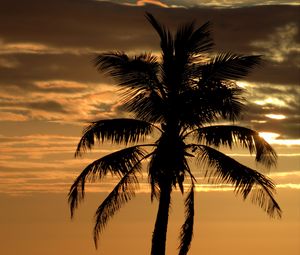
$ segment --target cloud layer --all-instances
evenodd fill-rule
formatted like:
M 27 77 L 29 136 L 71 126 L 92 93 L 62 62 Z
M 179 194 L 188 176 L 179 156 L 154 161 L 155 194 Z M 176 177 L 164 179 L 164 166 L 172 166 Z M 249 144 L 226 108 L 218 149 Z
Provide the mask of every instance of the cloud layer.
M 248 80 L 257 85 L 251 96 L 248 115 L 253 120 L 261 120 L 265 114 L 286 113 L 288 118 L 275 127 L 276 131 L 287 137 L 295 138 L 299 137 L 297 130 L 300 121 L 297 112 L 299 105 L 299 43 L 299 33 L 298 6 L 256 6 L 252 0 L 252 7 L 240 8 L 204 8 L 200 7 L 170 8 L 162 7 L 159 1 L 154 5 L 144 5 L 139 2 L 135 5 L 117 4 L 107 2 L 78 0 L 74 1 L 11 1 L 3 1 L 0 13 L 0 27 L 2 32 L 0 38 L 0 105 L 2 121 L 20 121 L 40 119 L 52 121 L 79 121 L 97 117 L 97 110 L 100 117 L 112 117 L 119 114 L 115 92 L 105 84 L 113 84 L 111 80 L 97 73 L 90 62 L 96 52 L 120 49 L 134 53 L 148 51 L 159 52 L 158 38 L 143 16 L 146 10 L 152 12 L 164 23 L 174 29 L 180 23 L 196 19 L 198 24 L 211 19 L 217 51 L 228 51 L 247 54 L 263 54 L 266 60 L 264 65 L 250 76 Z M 274 98 L 272 107 L 262 109 L 255 101 L 267 101 L 269 97 Z M 274 127 L 274 123 L 268 120 L 267 124 Z M 185 1 L 187 7 L 193 1 Z M 254 128 L 261 127 L 253 122 Z M 281 100 L 283 105 L 275 104 Z M 222 3 L 230 4 L 229 0 Z
M 97 52 L 116 50 L 123 50 L 133 54 L 148 51 L 159 53 L 159 42 L 157 36 L 144 17 L 145 11 L 151 12 L 160 20 L 174 30 L 179 24 L 193 20 L 199 25 L 210 19 L 217 52 L 227 51 L 246 54 L 262 54 L 265 60 L 263 65 L 257 69 L 244 81 L 238 83 L 247 89 L 248 107 L 240 124 L 265 132 L 273 132 L 278 138 L 276 145 L 280 153 L 290 155 L 299 152 L 299 147 L 295 145 L 299 140 L 300 116 L 299 112 L 300 104 L 299 75 L 300 58 L 299 5 L 281 5 L 285 1 L 268 1 L 267 5 L 258 1 L 242 1 L 234 6 L 232 1 L 201 1 L 201 6 L 195 0 L 175 1 L 118 1 L 110 2 L 83 0 L 28 0 L 24 1 L 10 0 L 2 0 L 0 11 L 0 135 L 1 147 L 0 168 L 3 187 L 13 187 L 8 184 L 11 180 L 21 181 L 20 187 L 31 187 L 34 191 L 34 183 L 39 183 L 42 178 L 49 180 L 49 186 L 54 181 L 49 171 L 53 167 L 59 173 L 82 167 L 85 160 L 76 163 L 72 158 L 74 149 L 84 123 L 91 120 L 124 116 L 119 106 L 117 89 L 111 79 L 97 72 L 90 62 Z M 16 174 L 22 167 L 28 175 L 33 171 L 42 173 L 24 183 L 24 176 Z M 57 187 L 71 181 L 69 172 L 57 179 Z M 290 151 L 281 139 L 288 139 L 296 142 Z M 294 157 L 295 170 L 299 169 L 299 157 Z M 212 8 L 213 4 L 223 8 Z M 285 157 L 282 162 L 288 162 Z M 284 116 L 279 119 L 275 116 Z M 12 170 L 12 175 L 7 174 Z M 236 8 L 224 8 L 230 6 Z

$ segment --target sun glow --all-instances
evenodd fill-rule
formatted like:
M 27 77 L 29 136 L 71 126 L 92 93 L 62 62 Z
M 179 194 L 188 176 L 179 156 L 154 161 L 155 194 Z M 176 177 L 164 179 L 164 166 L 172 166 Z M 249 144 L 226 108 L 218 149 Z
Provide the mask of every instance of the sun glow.
M 239 81 L 238 80 L 237 85 L 242 88 L 250 87 L 252 85 L 248 82 L 244 81 Z
M 273 143 L 280 135 L 278 133 L 266 132 L 259 132 L 259 136 L 261 137 L 269 143 Z
M 269 143 L 272 144 L 282 145 L 289 146 L 299 146 L 300 144 L 300 139 L 278 139 L 280 136 L 280 134 L 271 132 L 259 132 L 259 136 L 261 137 Z
M 281 114 L 266 114 L 265 116 L 269 118 L 279 120 L 286 119 L 286 116 Z
M 282 100 L 277 98 L 271 97 L 261 100 L 258 100 L 254 101 L 255 104 L 263 106 L 268 105 L 285 106 L 286 106 L 286 103 Z

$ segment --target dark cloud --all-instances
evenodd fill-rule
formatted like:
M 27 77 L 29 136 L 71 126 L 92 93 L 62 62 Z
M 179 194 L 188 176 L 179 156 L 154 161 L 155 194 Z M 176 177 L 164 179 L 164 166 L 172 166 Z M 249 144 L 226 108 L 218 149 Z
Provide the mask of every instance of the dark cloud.
M 289 61 L 285 61 L 281 63 L 276 63 L 268 61 L 266 61 L 261 64 L 261 66 L 254 70 L 250 75 L 248 80 L 259 82 L 271 83 L 278 84 L 286 85 L 291 84 L 298 86 L 300 80 L 299 73 L 299 67 L 295 64 L 290 63 Z
M 90 62 L 96 51 L 123 50 L 132 52 L 159 51 L 158 37 L 144 17 L 146 10 L 152 13 L 160 20 L 172 29 L 176 28 L 178 24 L 193 20 L 196 20 L 199 25 L 209 20 L 212 24 L 211 28 L 216 45 L 216 51 L 228 51 L 247 54 L 257 53 L 265 55 L 265 60 L 262 66 L 253 71 L 247 80 L 260 84 L 251 95 L 251 102 L 271 95 L 285 102 L 287 106 L 281 107 L 272 105 L 267 109 L 254 104 L 250 105 L 244 121 L 261 130 L 267 128 L 290 137 L 299 137 L 299 118 L 298 113 L 300 98 L 298 89 L 299 81 L 299 43 L 300 39 L 299 26 L 299 6 L 257 6 L 238 8 L 225 8 L 221 9 L 204 7 L 174 8 L 162 8 L 154 5 L 138 6 L 128 6 L 114 3 L 84 0 L 28 0 L 24 1 L 12 0 L 2 0 L 0 11 L 0 92 L 22 96 L 37 92 L 41 94 L 58 93 L 72 94 L 87 91 L 90 87 L 62 86 L 39 86 L 38 82 L 65 81 L 72 81 L 82 84 L 95 83 L 112 83 L 112 80 L 98 73 Z M 44 110 L 49 112 L 64 113 L 68 107 L 54 100 L 45 97 L 38 100 L 14 103 L 27 109 L 5 109 L 11 113 L 28 115 L 28 109 Z M 119 106 L 103 102 L 97 103 L 90 110 L 89 115 L 106 112 L 113 116 L 120 114 Z M 279 121 L 267 119 L 267 123 L 254 123 L 250 120 L 266 120 L 265 114 L 271 113 L 285 114 L 287 119 Z M 271 84 L 286 86 L 286 90 L 276 87 Z M 192 1 L 186 1 L 186 6 L 191 6 Z M 289 95 L 293 95 L 293 100 L 288 100 Z M 78 120 L 84 118 L 78 115 Z
M 34 89 L 35 85 L 34 84 L 35 81 L 62 80 L 73 80 L 79 82 L 99 82 L 100 75 L 96 72 L 91 63 L 92 57 L 90 54 L 85 55 L 45 54 L 40 55 L 32 54 L 16 54 L 15 57 L 20 64 L 19 64 L 18 68 L 12 68 L 8 69 L 4 68 L 0 68 L 0 82 L 3 86 L 7 86 L 11 85 L 16 86 L 30 90 Z
M 1 135 L 6 136 L 13 136 L 17 135 L 19 136 L 34 135 L 38 134 L 43 135 L 57 135 L 70 136 L 74 136 L 78 137 L 81 133 L 82 127 L 78 125 L 72 124 L 47 121 L 37 120 L 32 120 L 21 123 L 17 121 L 12 122 L 10 121 L 1 121 L 0 130 Z
M 147 50 L 158 50 L 159 45 L 157 36 L 144 17 L 145 10 L 153 12 L 161 21 L 174 28 L 180 23 L 195 19 L 199 24 L 211 19 L 213 33 L 218 51 L 229 51 L 248 54 L 257 51 L 263 54 L 266 49 L 253 46 L 252 42 L 269 40 L 272 35 L 278 33 L 278 29 L 292 23 L 299 27 L 298 13 L 300 8 L 296 6 L 261 6 L 232 9 L 193 8 L 186 9 L 182 8 L 170 9 L 155 7 L 133 7 L 109 3 L 81 0 L 74 1 L 23 1 L 16 3 L 12 1 L 2 1 L 0 20 L 1 37 L 4 45 L 28 42 L 45 45 L 49 50 L 42 49 L 38 54 L 22 54 L 17 52 L 9 55 L 19 65 L 14 68 L 0 68 L 1 83 L 9 84 L 22 83 L 22 87 L 30 87 L 32 80 L 43 80 L 60 79 L 82 81 L 99 81 L 99 76 L 92 67 L 90 62 L 93 56 L 91 52 L 98 50 L 113 50 L 117 49 L 142 51 Z M 257 81 L 294 84 L 299 84 L 299 74 L 297 66 L 299 62 L 299 54 L 291 54 L 286 56 L 285 62 L 279 63 L 273 63 L 267 60 L 260 70 L 256 70 L 250 78 Z M 299 43 L 299 32 L 295 37 L 295 43 Z M 55 52 L 51 54 L 51 49 Z M 65 49 L 69 49 L 68 54 Z
M 145 10 L 151 11 L 164 23 L 174 29 L 180 23 L 195 20 L 200 24 L 208 20 L 212 21 L 212 29 L 216 44 L 216 50 L 250 54 L 256 51 L 263 54 L 268 50 L 264 47 L 253 46 L 253 42 L 263 42 L 269 40 L 274 34 L 278 34 L 278 29 L 291 24 L 299 28 L 298 14 L 300 7 L 294 6 L 260 6 L 231 9 L 219 9 L 195 7 L 191 8 L 161 8 L 153 6 L 139 7 L 120 5 L 111 3 L 82 0 L 68 1 L 42 1 L 31 0 L 27 1 L 5 0 L 1 4 L 0 17 L 1 38 L 3 42 L 2 49 L 6 45 L 20 43 L 32 43 L 45 45 L 46 49 L 41 49 L 40 54 L 32 56 L 14 54 L 16 61 L 21 63 L 18 69 L 0 71 L 1 79 L 5 81 L 7 76 L 19 78 L 25 75 L 31 75 L 36 79 L 47 78 L 46 75 L 61 78 L 72 76 L 75 80 L 95 78 L 95 73 L 91 69 L 89 61 L 92 57 L 91 52 L 106 50 L 133 50 L 137 51 L 152 50 L 160 50 L 157 36 L 144 17 Z M 282 63 L 273 64 L 268 63 L 261 72 L 256 72 L 255 78 L 263 81 L 267 79 L 279 82 L 298 83 L 299 77 L 295 62 L 299 58 L 299 54 L 292 54 Z M 299 43 L 299 32 L 294 37 L 295 43 Z M 17 70 L 19 75 L 11 75 Z M 75 56 L 69 56 L 72 51 Z M 48 55 L 53 50 L 53 56 Z M 79 73 L 74 70 L 81 70 Z M 30 67 L 31 72 L 27 72 Z
M 58 102 L 52 100 L 48 100 L 44 101 L 38 100 L 30 102 L 16 102 L 15 100 L 11 100 L 11 101 L 4 102 L 0 102 L 0 107 L 6 107 L 4 108 L 11 107 L 18 107 L 27 108 L 27 110 L 31 109 L 42 110 L 49 112 L 57 112 L 64 113 L 66 112 L 63 106 Z M 19 113 L 23 111 L 18 111 Z
M 24 104 L 24 106 L 27 106 L 34 109 L 43 110 L 51 112 L 62 112 L 62 113 L 66 112 L 63 106 L 59 103 L 55 101 L 42 101 L 38 102 L 32 102 Z
M 220 9 L 195 7 L 191 8 L 162 8 L 153 6 L 137 7 L 121 5 L 105 2 L 100 2 L 84 0 L 57 0 L 47 1 L 29 0 L 25 1 L 11 0 L 1 0 L 0 21 L 1 36 L 4 41 L 9 43 L 18 42 L 32 42 L 44 44 L 50 46 L 59 46 L 63 49 L 74 47 L 93 48 L 103 50 L 118 48 L 129 49 L 157 48 L 157 37 L 144 17 L 145 10 L 155 14 L 161 21 L 174 28 L 180 23 L 196 19 L 199 24 L 209 20 L 213 23 L 213 30 L 217 45 L 220 49 L 246 52 L 251 41 L 264 40 L 280 27 L 292 23 L 299 24 L 298 14 L 300 8 L 296 6 L 261 6 L 231 9 Z
M 290 104 L 284 107 L 280 107 L 275 105 L 267 104 L 263 106 L 251 103 L 247 103 L 247 107 L 242 119 L 242 124 L 249 127 L 259 131 L 266 131 L 281 134 L 281 138 L 288 139 L 299 139 L 300 135 L 300 117 L 298 105 L 294 104 Z M 281 120 L 268 118 L 269 117 L 265 116 L 269 114 L 278 114 L 286 116 L 286 118 Z

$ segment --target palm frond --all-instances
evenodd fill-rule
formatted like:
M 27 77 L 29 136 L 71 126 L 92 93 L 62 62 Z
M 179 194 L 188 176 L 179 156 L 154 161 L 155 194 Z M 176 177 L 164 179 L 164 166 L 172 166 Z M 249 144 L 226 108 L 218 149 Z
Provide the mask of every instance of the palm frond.
M 187 51 L 186 46 L 187 48 L 190 39 L 193 34 L 195 25 L 195 22 L 193 21 L 180 26 L 177 30 L 175 36 L 175 41 L 174 39 L 175 47 L 175 55 L 179 53 L 181 56 L 180 52 L 182 52 Z
M 239 119 L 241 113 L 244 108 L 244 104 L 246 101 L 243 95 L 244 90 L 236 85 L 236 83 L 232 81 L 224 81 L 216 80 L 211 82 L 207 84 L 203 84 L 198 88 L 201 92 L 204 99 L 204 104 L 210 111 L 214 111 L 218 117 L 226 120 L 235 121 Z
M 146 121 L 151 123 L 155 123 L 164 122 L 166 114 L 165 110 L 166 108 L 166 104 L 164 100 L 154 91 L 146 91 L 137 93 L 133 90 L 129 89 L 123 93 L 122 106 L 128 111 L 133 113 L 135 117 L 141 120 Z
M 192 145 L 197 152 L 197 156 L 199 161 L 208 167 L 205 176 L 209 178 L 209 181 L 216 183 L 229 183 L 234 185 L 235 191 L 237 194 L 241 194 L 245 200 L 251 192 L 252 202 L 262 208 L 271 217 L 281 217 L 281 210 L 274 197 L 275 185 L 271 180 L 262 174 L 252 169 L 241 164 L 232 158 L 224 154 L 217 150 L 205 145 Z
M 203 96 L 204 100 L 203 99 L 204 105 L 208 107 L 210 111 L 214 111 L 218 117 L 226 120 L 235 121 L 239 119 L 241 113 L 244 108 L 245 99 L 243 95 L 244 90 L 238 87 L 234 82 L 222 81 L 212 81 L 211 83 L 203 86 L 199 88 Z
M 167 70 L 166 75 L 170 74 L 173 79 L 168 80 L 169 84 L 177 84 L 177 88 L 182 89 L 188 84 L 192 78 L 192 66 L 199 60 L 204 57 L 200 54 L 210 49 L 213 44 L 209 35 L 208 26 L 208 22 L 199 28 L 195 32 L 195 23 L 191 22 L 183 25 L 177 29 L 174 40 L 174 55 L 173 68 L 167 69 L 165 65 L 164 71 Z
M 121 207 L 135 196 L 135 191 L 138 187 L 138 180 L 135 174 L 138 171 L 140 171 L 141 165 L 141 161 L 151 156 L 153 154 L 151 153 L 145 156 L 138 161 L 122 178 L 112 191 L 101 204 L 98 208 L 95 214 L 95 224 L 93 233 L 95 246 L 97 249 L 98 245 L 99 235 L 103 230 L 107 224 L 109 219 L 113 217 L 114 215 Z
M 220 54 L 211 60 L 208 64 L 201 66 L 201 74 L 202 72 L 201 83 L 206 84 L 212 81 L 217 80 L 237 80 L 243 78 L 248 75 L 251 70 L 261 62 L 261 57 L 254 55 L 247 56 L 234 54 L 230 53 L 223 53 L 225 54 Z
M 166 90 L 170 90 L 170 87 L 175 86 L 174 81 L 177 79 L 173 76 L 180 76 L 177 71 L 174 67 L 174 41 L 173 36 L 169 30 L 163 25 L 158 22 L 153 15 L 147 12 L 145 16 L 149 22 L 156 31 L 158 34 L 160 38 L 160 44 L 162 51 L 162 62 L 160 72 L 161 70 L 161 78 L 163 86 L 167 88 Z
M 222 146 L 227 146 L 231 149 L 233 145 L 240 145 L 243 147 L 248 149 L 251 154 L 256 152 L 256 161 L 263 164 L 268 167 L 276 165 L 277 157 L 276 153 L 272 147 L 261 137 L 258 132 L 244 127 L 229 125 L 214 125 L 200 128 L 196 130 L 197 134 L 197 138 L 199 143 L 204 143 L 207 145 L 212 145 L 216 147 Z
M 108 74 L 113 78 L 117 79 L 119 86 L 123 86 L 131 88 L 142 89 L 157 89 L 159 85 L 157 74 L 160 66 L 157 60 L 157 57 L 149 53 L 139 54 L 141 55 L 130 57 L 122 52 L 109 52 L 100 54 L 94 58 L 93 62 L 98 70 Z
M 195 22 L 191 22 L 186 24 L 179 27 L 175 36 L 174 44 L 175 48 L 175 55 L 177 60 L 185 62 L 189 60 L 188 62 L 192 63 L 196 60 L 200 53 L 208 52 L 214 45 L 212 39 L 210 35 L 209 26 L 209 22 L 207 22 L 200 27 L 195 30 Z
M 193 235 L 194 215 L 194 185 L 193 182 L 190 190 L 185 200 L 185 221 L 181 228 L 180 235 L 180 244 L 178 248 L 179 250 L 179 255 L 185 255 L 188 253 L 191 243 Z
M 86 167 L 76 179 L 70 189 L 68 197 L 69 205 L 70 205 L 71 217 L 73 217 L 75 209 L 77 208 L 80 202 L 84 199 L 85 189 L 85 185 L 86 181 L 93 182 L 100 180 L 109 173 L 113 176 L 115 175 L 121 177 L 125 176 L 131 169 L 139 170 L 142 167 L 139 163 L 142 158 L 145 157 L 146 153 L 140 146 L 134 146 L 132 147 L 126 148 L 115 152 L 105 156 L 93 162 Z
M 212 84 L 200 86 L 199 87 L 187 88 L 179 95 L 176 102 L 178 106 L 177 107 L 177 114 L 181 121 L 183 123 L 190 127 L 197 126 L 202 126 L 208 123 L 211 123 L 217 120 L 224 119 L 233 121 L 239 118 L 240 114 L 244 107 L 242 93 L 243 91 L 239 88 L 235 86 L 229 84 L 217 83 Z
M 101 120 L 93 122 L 84 129 L 83 135 L 77 147 L 75 154 L 75 156 L 80 156 L 82 152 L 92 148 L 95 144 L 95 140 L 102 142 L 109 140 L 113 143 L 119 144 L 122 143 L 128 144 L 129 143 L 136 143 L 146 138 L 146 136 L 150 134 L 155 126 L 148 122 L 140 120 L 134 119 L 118 118 L 120 119 L 113 119 Z
M 195 55 L 206 52 L 210 50 L 211 50 L 214 45 L 209 28 L 210 28 L 210 22 L 207 22 L 205 23 L 193 32 L 193 33 L 189 40 L 189 50 Z
M 168 29 L 163 25 L 159 23 L 153 15 L 147 12 L 146 11 L 145 17 L 156 31 L 160 37 L 161 41 L 160 43 L 164 58 L 166 59 L 170 58 L 173 54 L 173 40 L 172 35 Z
M 134 174 L 134 171 L 130 171 L 125 175 L 101 204 L 98 208 L 95 214 L 95 224 L 93 233 L 95 246 L 97 249 L 98 245 L 99 235 L 103 230 L 107 224 L 108 220 L 113 217 L 116 212 L 127 202 L 132 199 L 135 195 L 135 191 L 138 187 L 138 182 L 137 178 Z

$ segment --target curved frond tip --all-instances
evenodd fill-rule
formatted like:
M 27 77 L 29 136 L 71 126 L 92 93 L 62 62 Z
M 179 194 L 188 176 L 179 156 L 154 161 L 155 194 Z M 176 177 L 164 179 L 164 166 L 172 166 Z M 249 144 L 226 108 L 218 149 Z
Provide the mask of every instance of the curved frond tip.
M 137 56 L 129 57 L 125 53 L 119 52 L 110 52 L 106 53 L 103 53 L 97 56 L 93 61 L 97 69 L 105 73 L 116 79 L 118 86 L 127 88 L 136 89 L 148 89 L 152 88 L 156 85 L 158 85 L 158 80 L 157 75 L 159 68 L 159 64 L 156 56 L 155 56 L 150 53 L 144 53 Z
M 256 155 L 255 160 L 260 163 L 267 167 L 276 166 L 277 160 L 277 155 L 273 148 L 260 136 L 258 132 L 244 127 L 228 125 L 216 125 L 200 128 L 196 130 L 197 134 L 196 136 L 199 142 L 208 145 L 217 147 L 221 146 L 227 146 L 231 149 L 235 145 L 240 145 L 244 148 L 248 149 L 251 154 L 254 152 Z
M 82 138 L 81 138 L 74 156 L 80 156 L 82 152 L 92 148 L 97 140 L 100 142 L 109 141 L 109 140 L 113 143 L 119 144 L 122 143 L 126 144 L 131 143 L 136 143 L 141 140 L 143 140 L 152 132 L 154 125 L 148 122 L 140 120 L 132 119 L 121 118 L 119 119 L 115 119 L 101 120 L 93 122 L 85 128 Z
M 98 208 L 95 214 L 95 224 L 93 233 L 95 246 L 97 249 L 98 245 L 99 236 L 107 224 L 109 219 L 113 217 L 114 215 L 121 207 L 135 196 L 135 191 L 139 186 L 138 180 L 136 176 L 136 172 L 140 170 L 141 162 L 152 155 L 152 153 L 150 153 L 141 158 L 121 179 L 112 191 L 101 204 Z
M 135 195 L 135 191 L 138 187 L 138 181 L 133 171 L 126 174 L 115 187 L 112 191 L 101 204 L 98 208 L 95 214 L 95 224 L 93 234 L 94 238 L 94 242 L 96 249 L 98 246 L 99 234 L 103 231 L 109 219 L 113 217 L 116 212 L 127 202 L 132 199 Z
M 261 63 L 261 55 L 240 55 L 229 53 L 224 53 L 218 55 L 211 60 L 208 64 L 201 67 L 202 73 L 202 80 L 208 82 L 214 80 L 238 80 L 243 78 L 248 75 L 253 68 Z
M 146 153 L 141 147 L 142 146 L 135 146 L 126 148 L 115 152 L 105 156 L 95 161 L 88 165 L 76 179 L 70 189 L 68 201 L 70 206 L 71 216 L 72 218 L 74 215 L 74 211 L 78 206 L 80 202 L 84 199 L 85 189 L 85 184 L 87 181 L 94 182 L 101 179 L 109 173 L 113 176 L 119 176 L 120 178 L 126 175 L 130 170 L 135 169 L 135 171 L 140 171 L 141 167 L 140 161 L 145 157 Z
M 180 244 L 178 248 L 179 250 L 179 255 L 186 255 L 189 251 L 193 235 L 194 215 L 194 185 L 193 182 L 190 190 L 185 200 L 185 221 L 181 228 L 180 235 Z
M 251 193 L 251 201 L 263 209 L 271 217 L 281 217 L 282 213 L 281 209 L 276 201 L 274 197 L 275 189 L 275 184 L 267 177 L 257 171 L 243 165 L 232 158 L 208 146 L 202 145 L 195 145 L 193 149 L 197 151 L 198 160 L 204 164 L 207 168 L 205 176 L 213 183 L 229 183 L 234 185 L 235 192 L 242 195 L 245 200 Z

